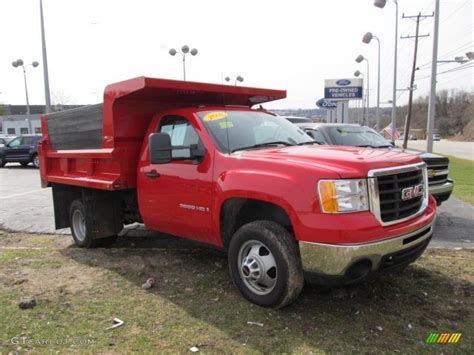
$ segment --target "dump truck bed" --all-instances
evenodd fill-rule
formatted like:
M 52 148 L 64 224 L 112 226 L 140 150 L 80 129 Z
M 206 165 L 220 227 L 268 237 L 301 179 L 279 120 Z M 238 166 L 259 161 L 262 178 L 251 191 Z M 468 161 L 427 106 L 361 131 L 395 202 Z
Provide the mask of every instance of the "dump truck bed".
M 42 115 L 42 127 L 43 139 L 39 146 L 40 165 L 42 186 L 46 187 L 53 183 L 72 185 L 109 190 L 122 190 L 136 187 L 136 170 L 142 143 L 150 122 L 155 114 L 163 110 L 196 106 L 220 106 L 235 105 L 248 107 L 286 97 L 285 91 L 158 79 L 153 78 L 139 77 L 107 86 L 104 92 L 104 103 L 50 114 Z

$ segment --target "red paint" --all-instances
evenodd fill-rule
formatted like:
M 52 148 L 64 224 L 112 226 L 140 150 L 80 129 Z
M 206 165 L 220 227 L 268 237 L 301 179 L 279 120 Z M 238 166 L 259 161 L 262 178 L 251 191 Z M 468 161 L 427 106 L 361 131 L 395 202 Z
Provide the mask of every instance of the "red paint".
M 370 212 L 333 215 L 321 214 L 316 188 L 318 179 L 345 178 L 365 178 L 369 170 L 422 162 L 417 156 L 394 151 L 365 149 L 349 147 L 307 146 L 261 149 L 242 152 L 238 155 L 223 154 L 217 150 L 209 134 L 195 115 L 198 111 L 243 109 L 223 106 L 228 105 L 252 106 L 251 97 L 258 97 L 260 103 L 286 97 L 286 91 L 271 90 L 146 78 L 142 77 L 110 85 L 104 92 L 103 150 L 53 151 L 49 144 L 46 122 L 42 119 L 43 140 L 39 148 L 42 184 L 57 183 L 109 190 L 136 188 L 141 215 L 149 228 L 222 246 L 220 231 L 220 213 L 222 204 L 229 198 L 244 197 L 271 202 L 283 208 L 289 216 L 298 240 L 328 243 L 358 243 L 387 238 L 415 230 L 435 219 L 436 207 L 431 197 L 429 206 L 423 214 L 403 223 L 382 227 Z M 206 156 L 200 164 L 179 161 L 158 165 L 150 165 L 147 136 L 156 131 L 161 117 L 166 114 L 174 114 L 186 117 L 197 131 L 206 149 Z M 162 176 L 155 180 L 144 175 L 154 169 Z M 188 206 L 200 206 L 202 211 L 191 210 Z M 187 208 L 179 207 L 183 203 Z

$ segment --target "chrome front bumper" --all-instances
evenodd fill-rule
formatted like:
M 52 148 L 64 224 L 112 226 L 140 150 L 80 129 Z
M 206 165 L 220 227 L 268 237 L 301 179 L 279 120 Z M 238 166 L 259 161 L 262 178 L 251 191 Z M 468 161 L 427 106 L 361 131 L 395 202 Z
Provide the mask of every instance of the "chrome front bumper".
M 454 185 L 453 181 L 448 179 L 449 180 L 444 183 L 439 185 L 430 185 L 429 188 L 429 192 L 435 196 L 438 195 L 452 192 Z
M 307 272 L 330 276 L 344 276 L 348 270 L 352 266 L 361 261 L 370 261 L 372 271 L 380 270 L 382 262 L 387 263 L 391 260 L 393 254 L 398 252 L 403 253 L 404 250 L 424 244 L 432 236 L 434 223 L 434 219 L 432 222 L 415 231 L 389 239 L 374 242 L 359 244 L 328 244 L 307 242 L 299 241 L 300 253 L 303 265 L 303 269 Z

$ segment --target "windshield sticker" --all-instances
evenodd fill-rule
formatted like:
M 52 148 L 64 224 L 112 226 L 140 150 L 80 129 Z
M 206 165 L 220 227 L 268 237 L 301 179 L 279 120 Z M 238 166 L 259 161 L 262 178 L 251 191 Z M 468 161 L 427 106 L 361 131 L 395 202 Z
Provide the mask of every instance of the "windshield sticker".
M 221 129 L 225 129 L 234 127 L 233 123 L 229 121 L 225 121 L 227 122 L 220 122 L 219 125 Z
M 203 117 L 203 121 L 208 122 L 222 119 L 227 117 L 227 116 L 226 112 L 220 111 L 216 111 L 218 112 L 212 112 L 207 114 Z

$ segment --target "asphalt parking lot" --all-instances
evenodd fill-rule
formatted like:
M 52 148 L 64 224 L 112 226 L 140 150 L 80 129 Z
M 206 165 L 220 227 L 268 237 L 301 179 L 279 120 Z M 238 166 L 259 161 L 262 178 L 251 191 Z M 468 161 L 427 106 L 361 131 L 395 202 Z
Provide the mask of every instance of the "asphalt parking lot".
M 39 171 L 31 166 L 24 168 L 19 165 L 10 164 L 0 169 L 0 228 L 5 230 L 38 233 L 70 234 L 69 229 L 57 231 L 54 228 L 54 217 L 51 193 L 51 189 L 42 189 L 40 185 Z M 472 232 L 474 228 L 474 207 L 459 200 L 452 196 L 448 201 L 443 204 L 439 209 L 435 232 L 431 247 L 464 248 L 474 249 Z M 142 227 L 137 225 L 126 228 L 125 234 L 132 236 L 146 236 L 150 234 Z

